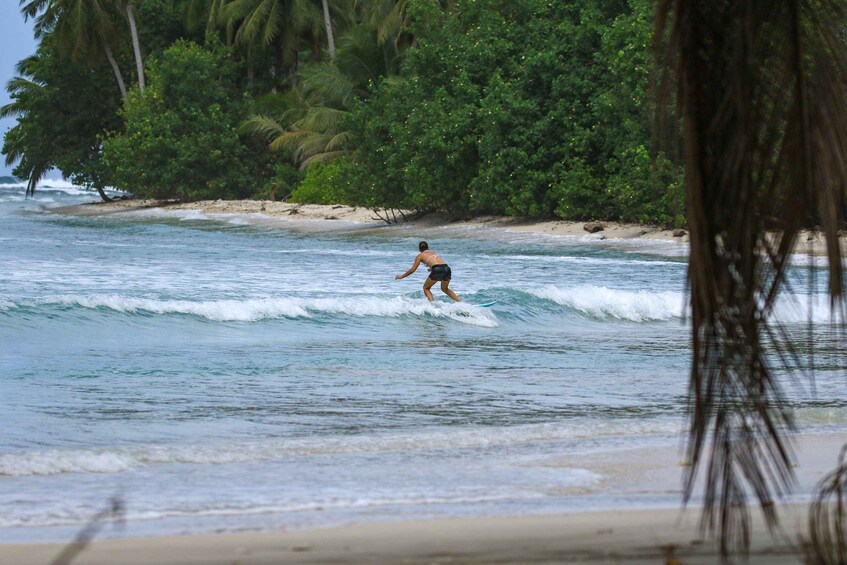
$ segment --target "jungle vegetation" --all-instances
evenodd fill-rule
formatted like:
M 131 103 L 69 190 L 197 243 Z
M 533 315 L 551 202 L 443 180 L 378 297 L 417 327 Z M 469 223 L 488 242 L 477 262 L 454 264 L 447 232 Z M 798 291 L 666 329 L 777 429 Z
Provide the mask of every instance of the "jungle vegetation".
M 681 225 L 686 221 L 681 162 L 653 149 L 654 111 L 649 92 L 654 3 L 649 0 L 548 1 L 544 0 L 42 0 L 22 0 L 21 15 L 32 20 L 40 44 L 36 53 L 19 64 L 17 77 L 7 86 L 13 101 L 0 111 L 19 120 L 5 138 L 3 151 L 18 177 L 36 182 L 47 169 L 58 168 L 67 179 L 92 188 L 114 187 L 139 196 L 172 199 L 255 198 L 345 204 L 425 212 L 440 210 L 462 215 L 497 214 L 570 219 L 603 219 Z

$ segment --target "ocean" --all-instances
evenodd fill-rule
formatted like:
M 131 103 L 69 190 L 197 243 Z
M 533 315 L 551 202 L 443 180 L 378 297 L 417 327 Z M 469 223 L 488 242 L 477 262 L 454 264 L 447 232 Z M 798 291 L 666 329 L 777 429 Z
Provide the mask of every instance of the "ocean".
M 686 245 L 672 242 L 541 235 L 499 228 L 375 226 L 337 222 L 329 230 L 287 220 L 152 210 L 121 215 L 82 217 L 51 213 L 50 208 L 97 200 L 97 195 L 60 182 L 25 200 L 22 185 L 0 185 L 0 511 L 0 542 L 70 540 L 114 496 L 125 502 L 125 526 L 105 529 L 101 536 L 150 536 L 228 531 L 312 528 L 367 521 L 575 512 L 596 509 L 679 506 L 690 356 L 690 325 L 686 318 Z M 823 264 L 802 255 L 791 273 L 792 287 L 774 312 L 799 343 L 816 340 L 814 386 L 780 375 L 802 433 L 847 438 L 847 398 L 839 338 L 827 309 Z M 452 304 L 437 290 L 433 306 L 422 298 L 423 268 L 403 281 L 393 280 L 410 266 L 422 238 L 454 269 L 452 287 L 466 302 Z M 794 496 L 807 499 L 819 472 L 802 479 Z M 490 309 L 473 305 L 496 300 Z

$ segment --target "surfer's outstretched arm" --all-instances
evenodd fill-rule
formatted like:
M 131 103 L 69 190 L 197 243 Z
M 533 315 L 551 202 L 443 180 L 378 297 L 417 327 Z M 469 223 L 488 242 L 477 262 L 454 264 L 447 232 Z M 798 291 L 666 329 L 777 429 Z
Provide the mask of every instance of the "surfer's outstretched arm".
M 417 255 L 412 266 L 405 273 L 395 276 L 395 280 L 399 280 L 407 277 L 416 271 L 420 264 L 422 259 L 421 257 L 422 253 Z

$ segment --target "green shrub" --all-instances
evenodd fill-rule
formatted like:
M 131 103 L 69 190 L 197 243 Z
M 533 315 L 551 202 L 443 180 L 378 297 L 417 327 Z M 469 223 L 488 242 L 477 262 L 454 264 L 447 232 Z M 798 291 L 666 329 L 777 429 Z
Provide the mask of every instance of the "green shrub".
M 130 92 L 123 106 L 124 131 L 107 137 L 103 144 L 103 156 L 111 185 L 144 197 L 185 199 L 245 198 L 255 191 L 256 175 L 251 158 L 235 130 L 240 118 L 240 97 L 229 88 L 230 65 L 226 56 L 208 51 L 193 43 L 179 41 L 165 51 L 158 60 L 151 60 L 148 65 L 148 86 L 143 94 L 137 89 Z

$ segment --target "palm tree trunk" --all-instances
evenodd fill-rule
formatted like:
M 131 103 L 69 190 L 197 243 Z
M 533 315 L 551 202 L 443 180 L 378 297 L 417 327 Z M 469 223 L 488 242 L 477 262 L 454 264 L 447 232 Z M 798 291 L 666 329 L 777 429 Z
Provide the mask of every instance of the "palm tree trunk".
M 327 35 L 328 45 L 328 49 L 330 57 L 330 60 L 334 60 L 335 54 L 335 47 L 333 33 L 332 28 L 332 24 L 329 13 L 328 0 L 322 0 L 324 19 Z
M 115 75 L 122 97 L 125 98 L 127 94 L 127 90 L 119 67 L 115 59 L 112 51 L 110 47 L 107 45 L 103 47 L 105 48 L 106 55 Z
M 131 0 L 125 0 L 124 7 L 129 22 L 137 70 L 140 91 L 143 93 L 145 86 L 144 72 L 137 27 Z

